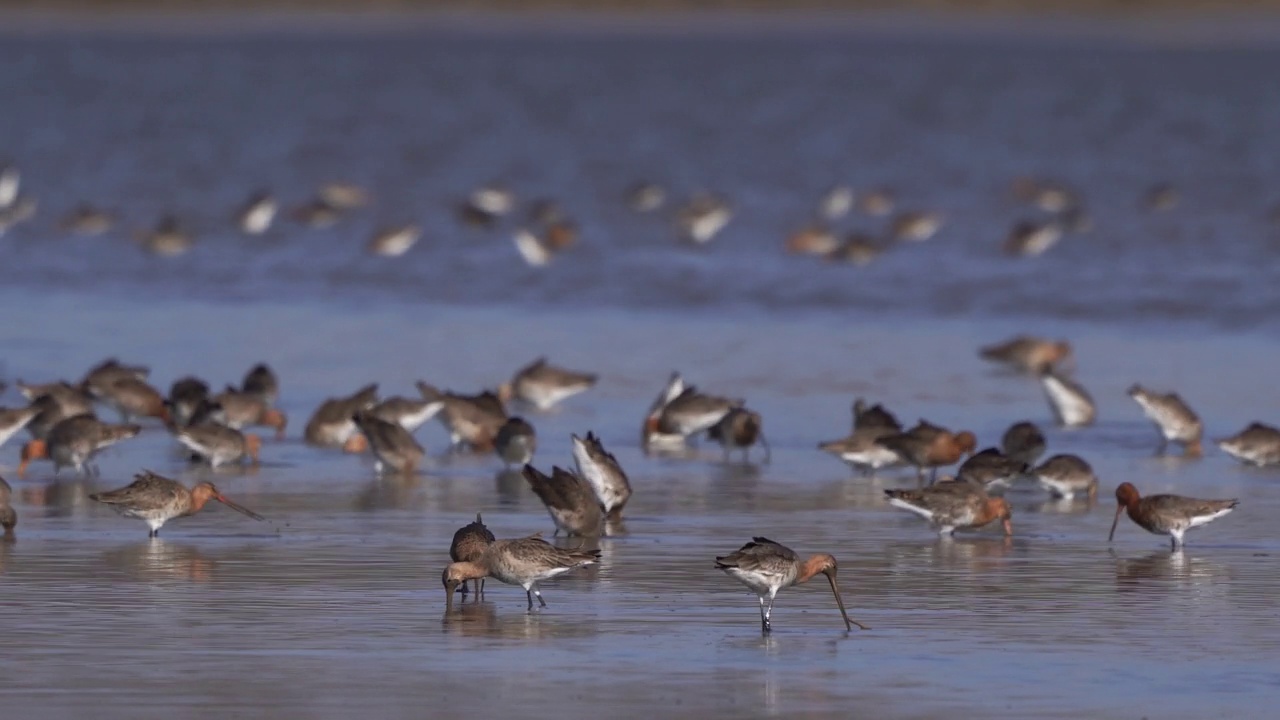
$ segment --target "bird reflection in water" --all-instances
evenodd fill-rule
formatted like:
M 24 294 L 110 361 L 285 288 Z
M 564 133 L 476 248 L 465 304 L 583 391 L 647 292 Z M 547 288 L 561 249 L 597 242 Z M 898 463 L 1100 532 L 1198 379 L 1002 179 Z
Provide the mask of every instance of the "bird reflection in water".
M 1050 514 L 1087 514 L 1096 506 L 1096 497 L 1078 496 L 1074 498 L 1051 498 L 1040 503 L 1026 506 L 1024 511 Z
M 497 492 L 499 504 L 505 507 L 518 507 L 526 494 L 527 485 L 520 467 L 516 467 L 501 469 L 495 476 L 494 480 Z
M 1214 583 L 1227 579 L 1228 571 L 1204 558 L 1195 558 L 1188 555 L 1184 549 L 1173 551 L 1165 549 L 1137 558 L 1122 558 L 1113 551 L 1109 551 L 1116 562 L 1116 589 L 1122 592 L 1140 591 L 1171 585 L 1186 586 L 1184 585 Z
M 390 509 L 410 509 L 420 497 L 419 491 L 423 483 L 419 476 L 406 474 L 393 474 L 379 477 L 367 483 L 354 502 L 354 510 L 367 512 Z
M 442 625 L 449 632 L 464 636 L 491 635 L 498 633 L 499 624 L 495 603 L 479 600 L 473 593 L 471 601 L 465 596 L 455 603 L 451 610 L 446 610 L 442 617 Z
M 104 553 L 103 560 L 107 566 L 119 570 L 128 576 L 141 581 L 182 580 L 197 582 L 207 582 L 211 580 L 216 568 L 216 561 L 205 556 L 196 547 L 155 538 L 149 541 Z
M 35 484 L 28 484 L 19 490 L 19 494 L 24 504 L 41 507 L 49 509 L 43 514 L 49 517 L 61 517 L 70 516 L 75 508 L 88 505 L 87 495 L 94 490 L 93 483 L 83 479 L 70 480 L 62 479 L 47 483 Z

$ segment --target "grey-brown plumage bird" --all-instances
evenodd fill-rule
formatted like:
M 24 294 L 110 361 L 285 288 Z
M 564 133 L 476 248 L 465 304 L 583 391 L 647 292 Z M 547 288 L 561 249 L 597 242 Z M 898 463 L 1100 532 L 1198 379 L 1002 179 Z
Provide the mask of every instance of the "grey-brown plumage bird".
M 481 559 L 484 553 L 496 539 L 492 532 L 483 523 L 481 513 L 477 512 L 475 521 L 464 526 L 456 531 L 451 542 L 449 553 L 452 562 L 475 562 Z M 484 593 L 484 577 L 475 580 L 477 596 Z M 461 585 L 460 592 L 465 595 L 468 591 L 467 582 L 463 581 Z
M 546 507 L 556 526 L 556 534 L 563 530 L 568 536 L 598 537 L 604 532 L 604 518 L 599 500 L 590 484 L 577 474 L 557 466 L 553 467 L 551 475 L 544 474 L 531 465 L 524 465 L 523 474 L 530 486 Z

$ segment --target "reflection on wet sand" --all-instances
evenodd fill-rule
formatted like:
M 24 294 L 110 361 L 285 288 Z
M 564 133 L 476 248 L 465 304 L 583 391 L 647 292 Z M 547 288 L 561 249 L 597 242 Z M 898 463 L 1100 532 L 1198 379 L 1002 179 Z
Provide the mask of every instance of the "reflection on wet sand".
M 76 509 L 83 509 L 93 504 L 88 499 L 88 495 L 96 490 L 96 483 L 86 479 L 51 479 L 47 481 L 26 482 L 18 489 L 18 496 L 24 504 L 46 508 L 47 514 L 52 517 L 73 515 Z
M 421 477 L 414 475 L 390 474 L 366 482 L 363 489 L 354 499 L 353 509 L 364 512 L 373 512 L 378 510 L 393 509 L 404 510 L 423 506 L 422 487 L 424 481 Z
M 523 497 L 530 492 L 520 468 L 506 468 L 497 472 L 494 478 L 499 503 L 506 507 L 519 506 Z
M 1117 589 L 1123 593 L 1171 585 L 1182 586 L 1221 582 L 1230 580 L 1231 574 L 1228 568 L 1221 566 L 1206 558 L 1190 556 L 1184 548 L 1173 551 L 1165 549 L 1137 558 L 1121 558 L 1113 551 Z
M 104 565 L 139 581 L 176 580 L 187 580 L 195 582 L 207 582 L 212 580 L 217 563 L 193 546 L 156 538 L 103 553 L 101 559 Z

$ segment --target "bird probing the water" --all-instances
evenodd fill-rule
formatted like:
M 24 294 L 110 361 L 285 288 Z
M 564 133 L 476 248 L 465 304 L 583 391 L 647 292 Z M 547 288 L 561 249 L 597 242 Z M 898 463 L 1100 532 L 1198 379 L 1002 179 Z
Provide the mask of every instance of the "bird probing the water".
M 804 583 L 819 573 L 826 575 L 848 632 L 855 625 L 864 630 L 869 628 L 849 618 L 836 583 L 837 565 L 835 558 L 828 554 L 816 554 L 803 561 L 789 548 L 763 537 L 753 537 L 751 541 L 729 555 L 715 558 L 715 566 L 751 589 L 759 598 L 762 627 L 764 633 L 771 633 L 771 613 L 775 597 L 780 589 Z

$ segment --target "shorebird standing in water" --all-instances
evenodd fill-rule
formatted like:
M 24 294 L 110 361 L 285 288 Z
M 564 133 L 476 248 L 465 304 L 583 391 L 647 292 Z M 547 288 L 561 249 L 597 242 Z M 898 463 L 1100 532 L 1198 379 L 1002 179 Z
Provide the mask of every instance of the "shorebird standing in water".
M 728 461 L 731 450 L 738 449 L 742 451 L 744 463 L 748 461 L 750 448 L 759 442 L 764 449 L 764 461 L 767 465 L 771 460 L 771 451 L 762 430 L 762 420 L 759 413 L 743 408 L 733 408 L 717 423 L 708 429 L 708 436 L 721 444 L 724 450 L 724 460 Z
M 1215 441 L 1221 450 L 1244 463 L 1261 467 L 1271 465 L 1280 464 L 1280 429 L 1261 423 L 1253 422 L 1238 434 Z
M 918 490 L 904 490 L 888 489 L 884 491 L 892 506 L 910 511 L 928 520 L 942 536 L 950 536 L 958 529 L 975 529 L 980 528 L 996 520 L 1001 520 L 1005 536 L 1012 536 L 1011 509 L 1004 498 L 988 496 L 983 489 L 972 484 L 960 482 L 941 482 L 932 486 Z
M 1109 542 L 1113 540 L 1121 513 L 1126 512 L 1134 523 L 1153 534 L 1170 536 L 1172 548 L 1176 550 L 1182 546 L 1185 531 L 1213 521 L 1231 512 L 1239 504 L 1237 499 L 1213 500 L 1204 500 L 1169 494 L 1165 494 L 1142 497 L 1132 484 L 1125 482 L 1115 489 L 1118 506 L 1108 538 Z
M 878 443 L 879 439 L 901 433 L 903 428 L 896 418 L 880 404 L 868 407 L 862 398 L 856 398 L 853 405 L 853 430 L 849 436 L 840 440 L 823 442 L 817 447 L 823 451 L 835 455 L 855 469 L 870 474 L 881 468 L 896 465 L 902 462 L 898 453 Z
M 667 450 L 684 447 L 686 439 L 709 430 L 718 423 L 732 410 L 743 406 L 745 401 L 703 394 L 694 387 L 685 385 L 678 373 L 674 373 L 662 393 L 652 407 L 646 421 L 642 445 L 646 453 L 653 449 Z
M 1162 394 L 1145 389 L 1141 385 L 1135 384 L 1129 388 L 1128 393 L 1141 407 L 1145 415 L 1155 423 L 1161 435 L 1161 443 L 1157 452 L 1163 455 L 1170 441 L 1183 445 L 1184 457 L 1199 457 L 1203 454 L 1201 445 L 1203 428 L 1201 421 L 1197 415 L 1177 393 Z
M 1072 361 L 1072 348 L 1066 340 L 1054 341 L 1032 336 L 1019 335 L 1003 342 L 979 348 L 980 357 L 990 362 L 1003 365 L 1010 369 L 1030 374 L 1039 374 L 1063 366 L 1070 365 Z
M 715 566 L 753 591 L 758 596 L 763 633 L 771 633 L 771 614 L 775 598 L 780 589 L 802 584 L 821 572 L 827 578 L 848 632 L 855 625 L 864 630 L 869 628 L 849 618 L 837 585 L 837 560 L 829 554 L 816 554 L 802 561 L 794 551 L 780 544 L 763 537 L 753 537 L 752 540 L 733 553 L 715 559 Z
M 213 468 L 249 459 L 254 465 L 258 465 L 261 446 L 261 439 L 257 435 L 240 433 L 240 431 L 215 422 L 206 422 L 177 430 L 174 434 L 177 441 Z
M 525 538 L 493 541 L 477 560 L 454 562 L 444 570 L 442 579 L 446 592 L 446 612 L 452 609 L 453 595 L 458 585 L 468 580 L 478 580 L 491 577 L 507 584 L 522 586 L 526 591 L 529 612 L 533 611 L 533 597 L 537 597 L 542 608 L 547 606 L 538 587 L 539 583 L 578 568 L 598 563 L 600 556 L 600 550 L 573 551 L 557 548 L 535 536 Z
M 1089 464 L 1078 456 L 1067 454 L 1060 454 L 1049 458 L 1042 464 L 1029 472 L 1042 487 L 1050 492 L 1054 497 L 1069 500 L 1079 493 L 1084 494 L 1092 500 L 1096 496 L 1098 484 L 1097 477 Z
M 365 439 L 376 460 L 376 469 L 379 473 L 392 472 L 408 475 L 414 474 L 427 454 L 410 433 L 398 424 L 382 420 L 365 411 L 355 413 L 352 419 Z
M 972 432 L 966 431 L 955 433 L 922 421 L 904 433 L 882 437 L 876 441 L 879 445 L 896 453 L 902 461 L 916 468 L 918 480 L 923 483 L 925 468 L 930 469 L 931 480 L 936 478 L 937 468 L 951 465 L 960 461 L 962 457 L 973 453 L 976 448 L 976 438 Z
M 1025 421 L 1021 421 L 1010 426 L 1002 436 L 1001 445 L 1003 451 L 1006 456 L 1030 465 L 1035 463 L 1046 450 L 1047 444 L 1043 433 L 1035 424 Z
M 158 530 L 169 520 L 198 513 L 211 499 L 216 500 L 230 508 L 262 522 L 263 517 L 229 500 L 211 483 L 203 482 L 190 489 L 173 480 L 161 476 L 150 471 L 145 471 L 135 476 L 134 483 L 119 489 L 102 493 L 90 494 L 89 499 L 109 505 L 123 516 L 144 520 L 150 529 L 149 537 L 154 538 L 158 536 Z
M 378 399 L 378 385 L 374 383 L 365 386 L 348 396 L 328 399 L 320 405 L 309 420 L 304 430 L 304 439 L 308 444 L 321 447 L 343 448 L 347 452 L 362 453 L 367 447 L 367 441 L 360 433 L 352 417 L 358 412 L 368 410 L 374 406 Z
M 989 448 L 972 455 L 957 469 L 955 480 L 959 482 L 967 482 L 983 488 L 988 491 L 1007 488 L 1015 480 L 1023 476 L 1029 468 L 1026 463 L 1006 456 L 995 448 Z
M 478 562 L 489 547 L 496 539 L 492 532 L 484 525 L 481 514 L 477 512 L 475 521 L 463 527 L 456 531 L 451 543 L 449 553 L 452 562 Z M 475 581 L 475 589 L 477 597 L 484 593 L 484 579 L 480 578 Z M 461 583 L 460 593 L 464 595 L 468 592 L 466 580 Z
M 596 384 L 598 378 L 596 374 L 570 370 L 552 365 L 543 357 L 539 357 L 516 372 L 510 382 L 499 385 L 498 397 L 505 403 L 514 399 L 532 405 L 539 410 L 544 411 L 569 398 L 589 390 Z
M 537 447 L 536 431 L 532 425 L 520 417 L 511 417 L 498 430 L 494 440 L 495 451 L 508 468 L 513 465 L 520 466 L 526 465 L 532 460 Z
M 35 439 L 23 446 L 17 473 L 19 477 L 23 476 L 28 465 L 32 460 L 48 458 L 55 464 L 55 475 L 64 467 L 70 467 L 80 474 L 97 474 L 97 469 L 92 460 L 100 451 L 122 440 L 136 436 L 142 430 L 139 426 L 130 424 L 114 425 L 102 422 L 91 415 L 79 415 L 61 421 L 51 429 L 44 440 Z

